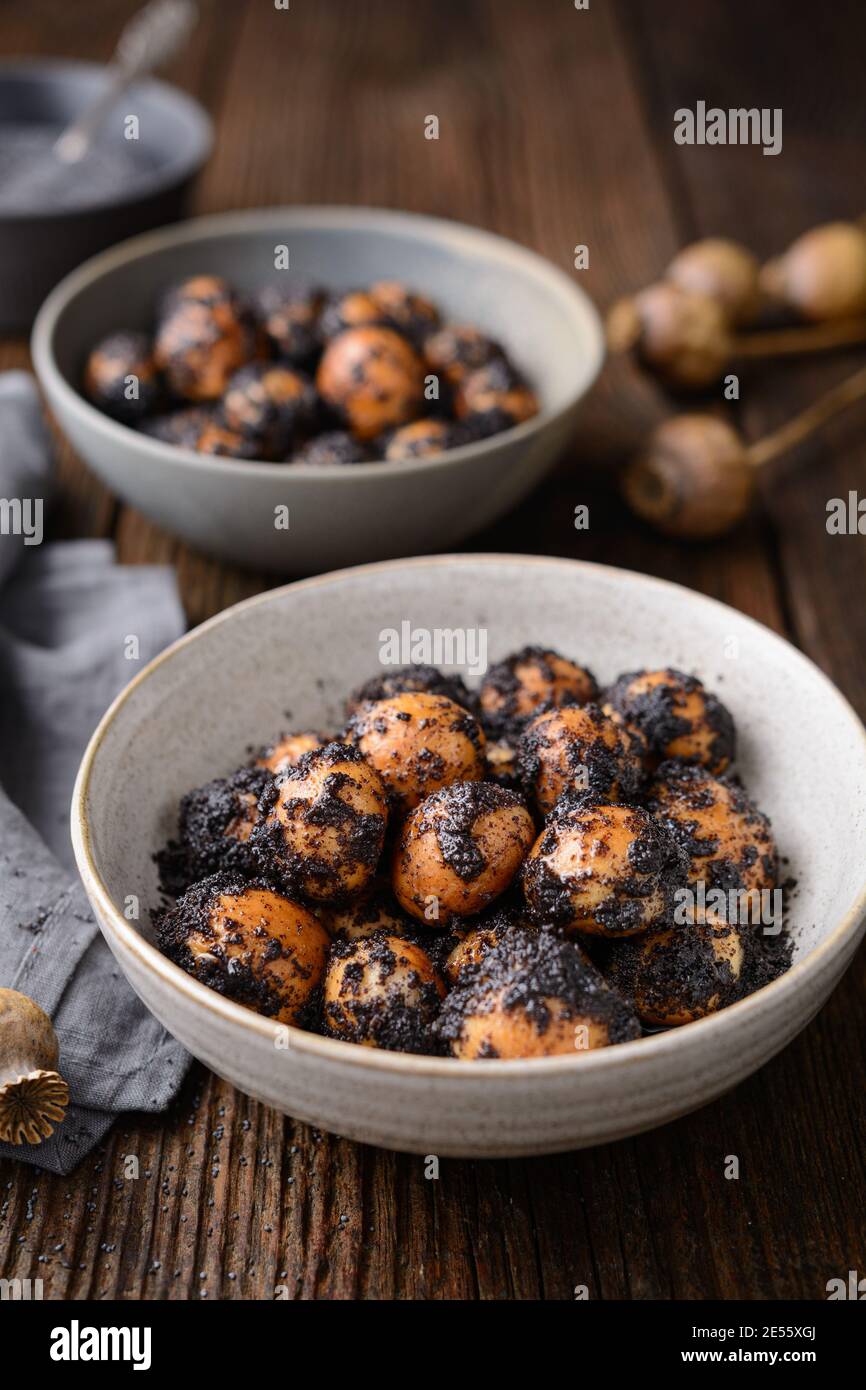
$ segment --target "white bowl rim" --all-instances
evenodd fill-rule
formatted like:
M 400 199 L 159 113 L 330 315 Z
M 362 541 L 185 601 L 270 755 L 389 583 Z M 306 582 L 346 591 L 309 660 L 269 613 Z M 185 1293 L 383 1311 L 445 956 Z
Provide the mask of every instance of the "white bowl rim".
M 832 950 L 838 953 L 848 938 L 857 934 L 866 910 L 866 878 L 852 907 L 830 934 L 774 981 L 726 1008 L 682 1027 L 576 1056 L 472 1061 L 386 1051 L 329 1038 L 289 1025 L 281 1024 L 231 1000 L 191 977 L 150 944 L 116 908 L 94 861 L 84 809 L 94 760 L 110 723 L 135 690 L 162 664 L 173 659 L 205 632 L 252 607 L 277 599 L 293 589 L 319 587 L 350 576 L 434 566 L 518 564 L 605 572 L 635 580 L 661 591 L 682 593 L 725 612 L 733 611 L 761 635 L 782 644 L 824 684 L 842 716 L 855 725 L 866 747 L 866 729 L 853 708 L 829 678 L 805 654 L 771 629 L 720 601 L 679 584 L 631 570 L 567 558 L 500 553 L 456 553 L 382 561 L 306 578 L 259 593 L 226 608 L 179 638 L 147 664 L 116 697 L 100 721 L 86 749 L 76 778 L 71 807 L 71 835 L 78 869 L 85 886 L 127 949 L 137 956 L 142 967 L 162 977 L 164 983 L 251 1034 L 272 1041 L 289 1033 L 288 1052 L 305 1053 L 374 1071 L 419 1076 L 476 1079 L 498 1075 L 524 1075 L 537 1081 L 573 1069 L 576 1076 L 585 1068 L 609 1071 L 672 1054 L 687 1045 L 680 1041 L 684 1036 L 695 1038 L 698 1030 L 707 1041 L 757 1013 L 771 993 L 778 1000 L 795 992 L 799 983 Z
M 554 264 L 534 250 L 488 230 L 449 219 L 398 210 L 336 204 L 251 209 L 213 214 L 141 234 L 95 255 L 67 275 L 51 291 L 38 312 L 31 336 L 31 351 L 38 378 L 63 399 L 65 406 L 102 434 L 106 443 L 122 450 L 133 436 L 146 455 L 164 458 L 168 449 L 180 467 L 252 478 L 279 478 L 287 481 L 317 479 L 333 483 L 347 478 L 373 480 L 399 472 L 404 476 L 469 461 L 495 451 L 506 437 L 509 443 L 527 442 L 549 426 L 569 416 L 589 391 L 603 366 L 605 347 L 601 318 L 590 296 Z M 487 439 L 430 456 L 395 462 L 377 461 L 348 465 L 247 461 L 199 453 L 157 440 L 114 420 L 97 409 L 68 382 L 56 363 L 53 344 L 58 317 L 82 292 L 110 272 L 160 250 L 201 240 L 219 241 L 221 237 L 290 226 L 392 231 L 415 236 L 417 240 L 446 237 L 455 244 L 480 249 L 523 268 L 551 286 L 563 304 L 590 329 L 586 349 L 589 369 L 571 389 L 568 398 L 559 408 L 542 407 L 533 418 Z

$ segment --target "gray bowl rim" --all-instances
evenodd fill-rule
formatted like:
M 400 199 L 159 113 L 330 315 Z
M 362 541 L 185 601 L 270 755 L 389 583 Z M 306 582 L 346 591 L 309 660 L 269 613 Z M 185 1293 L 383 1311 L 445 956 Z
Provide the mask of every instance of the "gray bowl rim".
M 677 1054 L 699 1030 L 704 1039 L 723 1038 L 727 1030 L 757 1015 L 771 994 L 778 1000 L 796 993 L 800 984 L 830 952 L 836 954 L 860 932 L 866 912 L 866 875 L 855 902 L 832 931 L 779 978 L 738 1002 L 688 1025 L 577 1056 L 478 1061 L 420 1056 L 368 1048 L 280 1024 L 230 1000 L 191 977 L 146 940 L 116 908 L 95 863 L 85 811 L 93 763 L 109 725 L 135 691 L 164 662 L 175 660 L 204 633 L 257 605 L 275 601 L 291 590 L 321 587 L 359 574 L 399 573 L 407 568 L 518 565 L 617 575 L 665 594 L 688 594 L 698 605 L 737 615 L 763 640 L 786 648 L 788 656 L 820 680 L 841 717 L 853 724 L 862 740 L 866 759 L 866 729 L 851 705 L 821 669 L 790 642 L 752 618 L 711 597 L 672 582 L 621 568 L 565 558 L 501 553 L 461 553 L 383 561 L 303 579 L 260 593 L 221 611 L 174 642 L 139 672 L 110 705 L 90 740 L 77 775 L 71 805 L 71 834 L 77 866 L 84 884 L 126 949 L 136 955 L 142 968 L 159 976 L 167 986 L 186 995 L 192 1006 L 201 1006 L 262 1040 L 272 1041 L 289 1031 L 289 1052 L 295 1051 L 380 1072 L 432 1077 L 477 1078 L 493 1075 L 524 1075 L 540 1082 L 546 1075 L 573 1070 L 576 1077 L 586 1068 L 612 1072 L 656 1058 Z M 100 919 L 103 934 L 110 935 Z
M 456 221 L 399 210 L 339 204 L 326 204 L 252 209 L 211 214 L 133 237 L 89 259 L 59 282 L 39 309 L 33 328 L 31 348 L 36 373 L 46 390 L 56 393 L 85 426 L 101 432 L 107 444 L 123 450 L 132 434 L 138 447 L 151 457 L 170 458 L 180 467 L 215 475 L 225 473 L 244 478 L 279 478 L 291 487 L 293 480 L 319 479 L 324 483 L 344 481 L 347 476 L 372 482 L 383 477 L 427 472 L 483 457 L 508 443 L 529 442 L 551 426 L 571 415 L 592 387 L 604 363 L 605 345 L 601 318 L 590 296 L 558 267 L 534 250 L 487 230 Z M 133 263 L 140 257 L 186 243 L 292 226 L 390 232 L 414 235 L 418 241 L 447 238 L 456 244 L 517 264 L 548 283 L 565 306 L 583 319 L 590 335 L 584 347 L 590 367 L 579 374 L 566 402 L 555 410 L 545 406 L 528 421 L 488 439 L 423 458 L 395 462 L 375 461 L 347 466 L 245 461 L 199 453 L 160 442 L 111 419 L 91 405 L 68 381 L 55 362 L 54 338 L 58 317 L 72 305 L 79 294 L 113 270 Z
M 190 132 L 196 148 L 185 158 L 175 160 L 137 178 L 127 191 L 72 207 L 22 209 L 2 212 L 0 219 L 2 225 L 37 221 L 51 223 L 89 216 L 132 206 L 180 185 L 202 168 L 212 152 L 214 141 L 214 127 L 208 112 L 195 98 L 172 84 L 152 76 L 141 76 L 134 86 L 148 89 L 177 120 L 182 120 Z M 0 83 L 11 77 L 59 77 L 72 71 L 82 76 L 99 77 L 107 72 L 106 65 L 70 59 L 23 57 L 0 61 Z

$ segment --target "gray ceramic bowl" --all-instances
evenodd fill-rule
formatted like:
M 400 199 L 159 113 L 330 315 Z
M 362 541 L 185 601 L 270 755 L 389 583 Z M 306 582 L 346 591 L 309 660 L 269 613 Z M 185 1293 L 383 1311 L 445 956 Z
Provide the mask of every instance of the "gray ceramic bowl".
M 851 959 L 866 923 L 866 733 L 853 711 L 821 672 L 785 641 L 734 610 L 685 589 L 637 574 L 569 561 L 502 556 L 447 556 L 372 566 L 312 579 L 262 595 L 222 613 L 172 646 L 135 679 L 103 718 L 82 763 L 74 796 L 72 831 L 79 870 L 106 939 L 133 987 L 167 1028 L 219 1074 L 285 1113 L 355 1139 L 424 1154 L 484 1156 L 542 1153 L 614 1140 L 669 1121 L 729 1090 L 785 1046 L 816 1014 Z M 769 986 L 714 1016 L 664 1034 L 573 1057 L 471 1063 L 382 1052 L 289 1029 L 289 1050 L 276 1047 L 274 1023 L 206 989 L 164 958 L 151 943 L 146 908 L 158 898 L 152 853 L 173 832 L 177 800 L 183 792 L 242 763 L 248 750 L 285 726 L 287 709 L 297 727 L 337 726 L 346 692 L 377 670 L 381 630 L 406 621 L 417 629 L 486 627 L 491 661 L 528 642 L 546 643 L 589 663 L 604 681 L 625 669 L 670 662 L 718 684 L 738 723 L 741 747 L 738 768 L 760 805 L 766 808 L 799 885 L 789 913 L 797 952 L 793 968 Z M 131 894 L 143 905 L 140 923 L 123 915 Z
M 136 83 L 117 109 L 139 115 L 139 146 L 143 168 L 133 181 L 119 185 L 112 195 L 71 208 L 23 207 L 19 210 L 0 209 L 0 332 L 29 331 L 36 311 L 50 289 L 76 265 L 119 240 L 175 220 L 185 214 L 192 183 L 211 151 L 212 125 L 202 106 L 180 91 L 155 79 Z M 6 124 L 64 127 L 107 85 L 106 67 L 74 62 L 24 60 L 0 65 L 0 143 Z M 100 143 L 113 150 L 124 143 L 117 120 L 99 135 Z
M 488 233 L 449 222 L 397 212 L 325 207 L 247 212 L 212 217 L 136 239 L 97 258 L 70 276 L 53 292 L 39 314 L 32 339 L 35 367 L 50 403 L 75 447 L 107 485 L 158 523 L 209 553 L 242 564 L 284 572 L 301 573 L 450 546 L 495 520 L 518 502 L 550 468 L 573 427 L 576 410 L 601 366 L 604 345 L 599 317 L 587 296 L 569 277 L 532 252 Z M 289 246 L 291 269 L 333 288 L 347 288 L 385 277 L 401 279 L 433 297 L 449 317 L 472 321 L 501 340 L 534 385 L 543 406 L 538 416 L 517 428 L 477 444 L 414 462 L 327 467 L 243 462 L 176 449 L 117 424 L 86 403 L 79 390 L 83 361 L 95 341 L 112 328 L 150 324 L 156 299 L 166 286 L 197 271 L 221 273 L 244 289 L 272 279 L 275 245 Z M 275 508 L 289 507 L 289 530 L 275 528 Z

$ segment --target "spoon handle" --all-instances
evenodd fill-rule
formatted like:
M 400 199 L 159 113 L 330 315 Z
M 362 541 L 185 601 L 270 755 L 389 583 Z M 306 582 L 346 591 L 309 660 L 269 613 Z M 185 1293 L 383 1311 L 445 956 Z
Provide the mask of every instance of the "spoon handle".
M 197 8 L 193 0 L 152 0 L 133 16 L 120 35 L 109 69 L 109 83 L 105 89 L 58 138 L 54 146 L 54 156 L 64 164 L 78 163 L 90 147 L 95 134 L 124 91 L 137 77 L 166 63 L 186 42 L 197 20 Z

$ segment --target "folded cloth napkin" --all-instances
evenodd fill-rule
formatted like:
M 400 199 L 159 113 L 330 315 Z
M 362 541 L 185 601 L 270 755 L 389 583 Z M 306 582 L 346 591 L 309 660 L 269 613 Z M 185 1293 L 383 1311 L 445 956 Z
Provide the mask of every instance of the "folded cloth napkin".
M 61 1047 L 61 1070 L 70 1087 L 71 1103 L 64 1123 L 41 1145 L 0 1146 L 0 1154 L 67 1174 L 107 1132 L 120 1110 L 164 1110 L 178 1089 L 189 1058 L 181 1046 L 164 1031 L 130 989 L 100 935 L 75 871 L 69 832 L 69 805 L 77 766 L 93 728 L 111 700 L 143 664 L 183 631 L 184 622 L 172 571 L 160 567 L 118 567 L 110 543 L 90 540 L 41 545 L 42 509 L 50 491 L 50 449 L 33 380 L 23 372 L 0 375 L 0 984 L 26 993 L 51 1015 Z M 138 637 L 138 659 L 128 660 L 131 635 Z

